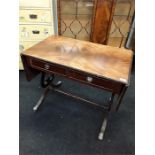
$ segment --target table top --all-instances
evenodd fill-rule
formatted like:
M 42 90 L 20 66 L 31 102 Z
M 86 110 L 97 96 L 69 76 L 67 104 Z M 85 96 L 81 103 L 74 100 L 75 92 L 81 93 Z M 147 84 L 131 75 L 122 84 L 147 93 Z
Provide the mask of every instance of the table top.
M 105 78 L 117 81 L 123 83 L 128 84 L 129 80 L 132 61 L 133 51 L 122 48 L 113 47 L 99 44 L 93 43 L 86 41 L 82 41 L 74 39 L 61 36 L 51 36 L 37 44 L 23 52 L 22 54 L 50 62 L 65 66 L 71 68 L 83 71 L 89 73 L 90 73 L 96 76 Z

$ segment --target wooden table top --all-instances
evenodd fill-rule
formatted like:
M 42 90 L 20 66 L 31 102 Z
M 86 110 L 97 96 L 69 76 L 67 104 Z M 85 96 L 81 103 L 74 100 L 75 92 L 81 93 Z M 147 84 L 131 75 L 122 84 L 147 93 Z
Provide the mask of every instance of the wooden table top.
M 82 41 L 70 38 L 59 36 L 51 36 L 37 44 L 23 52 L 22 54 L 44 60 L 50 62 L 58 64 L 71 68 L 76 69 L 93 74 L 97 76 L 114 80 L 123 83 L 128 84 L 131 67 L 133 52 L 130 50 L 126 50 L 128 49 L 114 47 L 98 44 L 93 43 L 85 41 Z

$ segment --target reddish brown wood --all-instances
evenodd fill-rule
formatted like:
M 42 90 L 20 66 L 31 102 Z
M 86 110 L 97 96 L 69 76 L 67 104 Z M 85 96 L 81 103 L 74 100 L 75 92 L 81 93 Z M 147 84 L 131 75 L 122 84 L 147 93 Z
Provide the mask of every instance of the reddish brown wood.
M 42 71 L 47 72 L 57 73 L 61 75 L 65 75 L 65 71 L 64 67 L 60 67 L 57 65 L 44 61 L 43 61 L 39 59 L 29 58 L 29 62 L 30 66 L 34 68 Z
M 64 66 L 59 65 L 61 64 L 57 64 L 50 62 L 48 62 L 38 59 L 28 56 L 26 57 L 28 62 L 29 63 L 27 63 L 30 70 L 34 69 L 48 73 L 55 74 L 56 74 L 67 77 L 67 78 L 75 80 L 85 84 L 94 86 L 100 88 L 117 93 L 119 94 L 121 91 L 124 84 L 114 81 L 113 81 L 103 78 L 96 77 L 95 75 L 86 73 L 86 72 L 75 70 L 77 69 L 72 69 L 68 67 Z M 88 82 L 87 79 L 89 77 L 93 78 L 92 82 Z M 27 75 L 31 77 L 28 79 L 33 79 L 33 75 L 32 78 L 30 74 Z M 50 67 L 48 69 L 44 67 L 47 65 Z
M 23 65 L 26 75 L 28 81 L 30 81 L 40 73 L 40 71 L 38 70 L 36 70 L 32 68 L 31 67 L 28 62 L 29 60 L 27 57 L 22 54 L 21 53 L 21 57 Z
M 69 79 L 70 78 L 74 80 L 77 80 L 83 83 L 85 83 L 89 85 L 95 86 L 103 89 L 117 93 L 119 93 L 121 90 L 123 85 L 121 83 L 114 81 L 109 80 L 104 78 L 100 78 L 92 75 L 92 74 L 85 73 L 80 71 L 78 71 L 71 69 L 66 69 L 67 73 L 66 71 L 66 75 Z M 93 81 L 92 79 L 92 82 L 88 82 L 87 79 L 88 77 L 92 77 Z
M 113 15 L 115 7 L 115 1 L 117 0 L 93 0 L 93 7 L 91 27 L 90 40 L 91 41 L 96 43 L 107 44 L 107 42 L 111 25 Z M 61 0 L 58 0 L 57 2 L 57 6 L 58 24 L 58 34 L 60 35 L 64 35 L 62 34 L 61 33 L 61 21 L 62 23 L 61 14 L 61 9 L 62 9 L 60 4 L 61 2 Z M 73 20 L 74 22 L 74 17 Z M 69 0 L 71 1 L 73 0 Z M 70 16 L 71 18 L 71 15 Z M 65 23 L 65 20 L 64 21 Z
M 116 0 L 98 0 L 96 5 L 97 5 L 95 13 L 93 22 L 93 26 L 91 38 L 91 41 L 97 43 L 106 44 L 107 42 L 109 30 L 111 26 L 111 19 L 113 15 L 114 5 L 115 4 L 114 1 Z
M 110 31 L 112 23 L 113 18 L 116 5 L 116 0 L 112 0 L 111 5 L 110 18 L 109 19 L 108 28 L 106 34 L 106 39 L 105 44 L 107 45 L 108 44 L 109 34 L 110 36 Z
M 129 50 L 112 47 L 93 43 L 64 37 L 56 36 L 52 36 L 48 38 L 22 53 L 24 67 L 28 76 L 29 80 L 33 78 L 31 74 L 32 74 L 34 69 L 39 72 L 40 71 L 62 75 L 74 80 L 77 80 L 83 83 L 105 89 L 119 94 L 123 86 L 128 84 L 132 59 L 132 52 Z
M 126 49 L 107 46 L 102 45 L 89 42 L 85 41 L 75 40 L 77 39 L 68 38 L 60 36 L 52 36 L 48 38 L 25 51 L 23 54 L 50 62 L 58 64 L 65 66 L 94 75 L 99 77 L 108 79 L 122 83 L 128 84 L 130 72 L 130 68 L 133 54 L 132 51 Z

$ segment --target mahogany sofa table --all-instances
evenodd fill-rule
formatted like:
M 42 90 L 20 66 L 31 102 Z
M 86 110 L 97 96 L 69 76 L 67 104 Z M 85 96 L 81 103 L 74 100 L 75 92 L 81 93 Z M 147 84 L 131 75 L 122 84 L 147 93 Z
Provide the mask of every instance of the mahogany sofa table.
M 129 85 L 129 82 L 133 55 L 132 51 L 122 48 L 112 47 L 99 44 L 92 43 L 90 42 L 77 40 L 65 37 L 59 36 L 51 36 L 37 44 L 23 52 L 21 55 L 24 68 L 28 81 L 32 80 L 37 74 L 41 73 L 41 85 L 44 89 L 44 91 L 36 105 L 34 106 L 33 110 L 37 111 L 39 107 L 42 103 L 49 90 L 54 90 L 56 91 L 83 101 L 98 107 L 107 109 L 107 113 L 103 121 L 100 132 L 99 131 L 98 139 L 102 140 L 104 135 L 105 130 L 107 125 L 108 117 L 111 111 L 115 95 L 117 95 L 116 106 L 116 111 L 119 109 L 122 99 L 126 90 Z M 59 88 L 61 85 L 61 80 L 56 83 L 52 82 L 55 76 L 56 75 L 64 76 L 70 79 L 76 80 L 82 83 L 103 89 L 111 92 L 112 94 L 107 104 L 101 105 L 102 104 L 97 104 L 91 101 L 64 91 Z

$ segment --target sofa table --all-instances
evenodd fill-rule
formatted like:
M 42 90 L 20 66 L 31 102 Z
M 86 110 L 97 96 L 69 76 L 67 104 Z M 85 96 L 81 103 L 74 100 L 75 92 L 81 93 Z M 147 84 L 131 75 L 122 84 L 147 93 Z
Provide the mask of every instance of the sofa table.
M 23 52 L 21 54 L 23 64 L 26 75 L 28 81 L 30 81 L 37 75 L 41 72 L 41 85 L 44 89 L 43 93 L 40 98 L 36 105 L 34 106 L 33 110 L 37 111 L 40 106 L 43 102 L 44 98 L 51 89 L 58 92 L 68 95 L 74 98 L 78 99 L 98 107 L 101 108 L 107 109 L 107 113 L 103 121 L 98 137 L 99 141 L 103 139 L 105 131 L 107 125 L 108 117 L 111 114 L 114 97 L 117 95 L 116 106 L 116 112 L 119 108 L 123 97 L 129 84 L 132 64 L 133 52 L 130 50 L 93 43 L 55 35 L 49 37 Z M 53 80 L 56 75 L 64 76 L 69 79 L 78 81 L 79 82 L 111 92 L 111 96 L 109 99 L 107 104 L 100 105 L 89 100 L 65 91 L 61 90 L 60 87 L 62 83 L 61 81 L 54 83 Z

